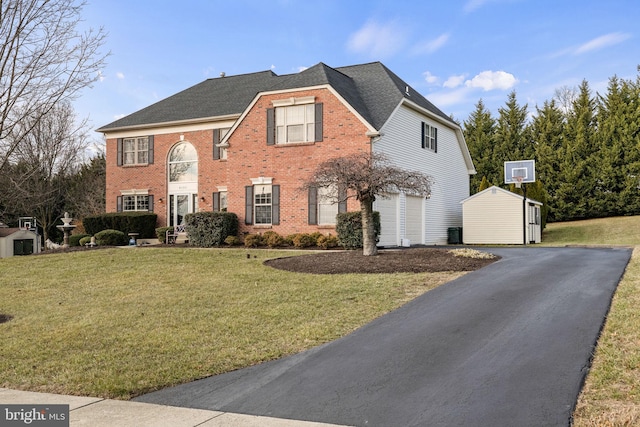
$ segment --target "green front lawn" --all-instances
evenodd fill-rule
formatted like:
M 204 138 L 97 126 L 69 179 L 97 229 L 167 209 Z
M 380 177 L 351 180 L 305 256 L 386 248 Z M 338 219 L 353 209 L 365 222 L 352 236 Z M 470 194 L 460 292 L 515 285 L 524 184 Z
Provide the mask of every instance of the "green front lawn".
M 251 365 L 301 351 L 340 337 L 429 289 L 458 277 L 461 273 L 367 275 L 309 275 L 276 270 L 262 265 L 264 259 L 300 254 L 291 251 L 228 249 L 165 248 L 114 248 L 67 253 L 0 259 L 0 314 L 12 316 L 11 320 L 0 324 L 0 387 L 57 393 L 126 399 L 146 392 Z

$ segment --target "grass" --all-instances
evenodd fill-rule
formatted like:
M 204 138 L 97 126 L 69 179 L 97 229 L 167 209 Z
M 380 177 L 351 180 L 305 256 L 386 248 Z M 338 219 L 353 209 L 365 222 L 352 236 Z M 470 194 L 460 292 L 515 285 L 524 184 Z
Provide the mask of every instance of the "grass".
M 597 427 L 632 426 L 640 425 L 640 220 L 640 216 L 634 216 L 549 224 L 543 236 L 543 243 L 554 245 L 615 245 L 634 246 L 633 255 L 629 264 L 613 298 L 611 308 L 597 346 L 593 362 L 578 400 L 573 416 L 573 426 L 578 427 Z
M 261 264 L 265 259 L 296 254 L 295 252 L 256 250 L 247 258 L 247 250 L 178 248 L 117 248 L 27 257 L 0 259 L 0 315 L 12 316 L 11 320 L 0 324 L 0 387 L 56 393 L 126 399 L 146 392 L 251 365 L 301 351 L 342 336 L 424 292 L 461 275 L 456 273 L 371 275 L 310 275 L 275 270 Z

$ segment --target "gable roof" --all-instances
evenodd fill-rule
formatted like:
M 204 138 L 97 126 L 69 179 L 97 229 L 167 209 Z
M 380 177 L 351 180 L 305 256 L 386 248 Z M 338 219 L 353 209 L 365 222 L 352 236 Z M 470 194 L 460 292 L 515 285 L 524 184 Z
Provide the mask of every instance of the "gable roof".
M 521 201 L 524 199 L 524 196 L 518 194 L 505 189 L 494 185 L 484 190 L 472 195 L 465 199 L 460 202 L 462 204 L 468 201 L 476 198 L 481 197 L 485 194 L 492 191 L 496 192 L 498 191 L 504 194 L 517 199 Z M 542 206 L 542 203 L 533 199 L 527 198 L 526 199 L 527 202 Z
M 102 132 L 170 123 L 227 116 L 240 115 L 260 92 L 286 90 L 325 85 L 329 85 L 338 93 L 368 122 L 376 129 L 380 129 L 403 99 L 408 99 L 437 116 L 456 126 L 450 118 L 381 63 L 373 63 L 334 68 L 321 63 L 295 74 L 279 76 L 270 71 L 209 79 L 116 121 L 99 128 L 97 132 Z
M 257 93 L 272 85 L 279 77 L 271 71 L 264 71 L 255 73 L 208 79 L 167 98 L 104 126 L 96 130 L 99 132 L 127 128 L 216 117 L 241 114 Z
M 32 232 L 31 231 L 13 227 L 14 228 L 4 227 L 0 227 L 0 238 L 2 238 L 10 236 L 15 233 L 22 231 L 26 231 L 34 235 L 36 234 Z

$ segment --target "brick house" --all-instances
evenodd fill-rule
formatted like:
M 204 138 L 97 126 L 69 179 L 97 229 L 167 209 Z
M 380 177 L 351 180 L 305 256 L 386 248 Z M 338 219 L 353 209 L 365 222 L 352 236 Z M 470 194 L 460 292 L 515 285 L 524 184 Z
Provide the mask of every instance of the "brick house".
M 158 226 L 179 224 L 186 213 L 225 210 L 238 214 L 242 234 L 273 230 L 284 236 L 298 232 L 319 232 L 335 234 L 335 215 L 340 211 L 360 210 L 357 201 L 352 199 L 338 205 L 327 201 L 326 194 L 336 189 L 300 190 L 301 182 L 312 174 L 318 164 L 328 158 L 356 152 L 381 151 L 402 168 L 425 171 L 435 179 L 430 199 L 402 194 L 393 194 L 377 200 L 374 208 L 381 212 L 382 232 L 380 244 L 386 246 L 447 243 L 447 227 L 462 226 L 461 201 L 469 196 L 469 175 L 475 172 L 461 129 L 456 123 L 382 64 L 374 63 L 335 68 L 320 63 L 297 74 L 279 76 L 270 71 L 209 79 L 99 129 L 106 137 L 106 207 L 108 212 L 146 210 L 158 213 Z

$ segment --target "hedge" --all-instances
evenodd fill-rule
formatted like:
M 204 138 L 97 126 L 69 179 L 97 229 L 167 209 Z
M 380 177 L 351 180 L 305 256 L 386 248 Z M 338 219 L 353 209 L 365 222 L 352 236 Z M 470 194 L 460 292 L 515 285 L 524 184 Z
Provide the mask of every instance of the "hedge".
M 105 246 L 122 246 L 127 245 L 128 241 L 127 235 L 121 231 L 112 229 L 106 229 L 108 230 L 103 230 L 95 234 L 96 242 L 98 245 Z
M 228 212 L 199 212 L 185 215 L 185 220 L 186 230 L 189 237 L 189 244 L 193 246 L 204 247 L 208 247 L 219 246 L 225 243 L 225 239 L 230 236 L 237 236 L 239 226 L 237 214 Z
M 362 248 L 363 246 L 362 220 L 360 211 L 351 212 L 339 213 L 336 218 L 336 229 L 338 240 L 341 246 L 347 249 L 355 249 Z M 375 236 L 377 241 L 380 234 L 381 227 L 380 222 L 380 213 L 374 210 L 373 215 Z
M 126 236 L 130 233 L 139 233 L 138 238 L 156 238 L 156 230 L 157 214 L 148 212 L 119 212 L 117 213 L 108 213 L 88 216 L 83 219 L 83 225 L 87 234 L 94 235 L 103 230 L 111 229 L 123 232 Z

